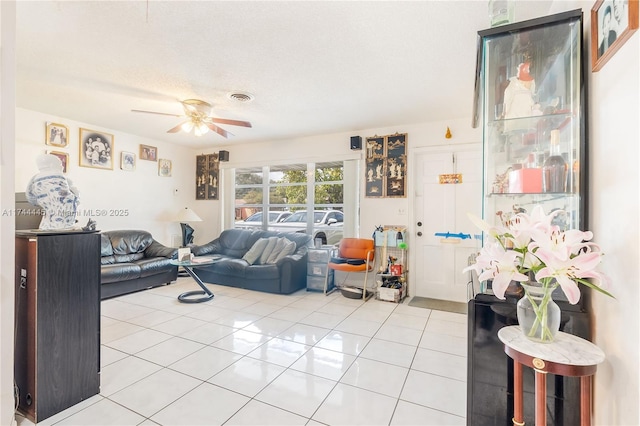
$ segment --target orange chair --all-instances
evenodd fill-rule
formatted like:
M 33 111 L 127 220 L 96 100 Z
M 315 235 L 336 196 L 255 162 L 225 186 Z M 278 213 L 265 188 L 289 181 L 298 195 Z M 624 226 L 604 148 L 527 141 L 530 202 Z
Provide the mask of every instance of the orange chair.
M 350 238 L 343 238 L 338 245 L 337 253 L 333 250 L 329 261 L 325 281 L 324 293 L 327 294 L 327 286 L 329 270 L 335 270 L 349 273 L 354 272 L 364 272 L 364 277 L 362 295 L 365 301 L 367 297 L 367 290 L 368 273 L 374 269 L 375 259 L 375 245 L 374 240 L 370 239 Z

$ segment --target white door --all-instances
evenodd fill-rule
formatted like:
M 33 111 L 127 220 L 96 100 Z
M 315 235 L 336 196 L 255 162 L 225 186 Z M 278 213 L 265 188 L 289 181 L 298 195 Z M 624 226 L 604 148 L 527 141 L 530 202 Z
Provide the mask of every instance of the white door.
M 467 212 L 481 218 L 482 204 L 482 158 L 481 145 L 456 148 L 448 147 L 449 151 L 435 151 L 416 154 L 416 184 L 414 236 L 415 259 L 411 282 L 414 282 L 415 296 L 460 302 L 468 302 L 467 284 L 470 276 L 461 272 L 467 265 L 469 255 L 479 250 L 481 243 L 477 236 L 481 233 L 468 219 Z M 446 174 L 461 174 L 462 183 L 440 183 L 440 176 Z M 435 234 L 466 234 L 471 238 L 448 237 Z

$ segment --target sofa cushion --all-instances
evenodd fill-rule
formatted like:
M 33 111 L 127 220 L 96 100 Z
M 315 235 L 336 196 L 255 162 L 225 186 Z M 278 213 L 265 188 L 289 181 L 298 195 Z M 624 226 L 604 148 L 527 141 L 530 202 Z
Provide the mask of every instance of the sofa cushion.
M 140 268 L 140 276 L 143 277 L 151 276 L 159 273 L 163 271 L 169 270 L 172 268 L 177 268 L 177 266 L 171 264 L 169 259 L 162 257 L 155 258 L 147 258 L 135 262 Z
M 107 256 L 102 256 L 101 259 L 101 265 L 115 264 L 116 263 L 116 259 L 115 256 L 111 255 Z
M 144 252 L 147 247 L 152 244 L 153 238 L 149 232 L 136 230 L 119 230 L 115 231 L 107 231 L 113 250 L 113 254 L 123 254 L 140 253 Z
M 254 279 L 267 280 L 280 279 L 280 273 L 277 266 L 274 264 L 269 264 L 267 265 L 256 265 L 249 267 L 248 265 L 244 271 L 244 279 L 249 280 Z
M 139 260 L 144 258 L 144 253 L 140 252 L 142 253 L 119 254 L 115 254 L 114 256 L 117 263 L 131 263 Z
M 139 278 L 141 273 L 141 267 L 132 263 L 121 263 L 119 264 L 101 265 L 101 284 L 123 281 L 135 279 Z
M 296 248 L 296 244 L 284 237 L 280 237 L 275 247 L 266 263 L 269 264 L 278 263 L 276 262 L 286 256 L 294 253 Z
M 111 256 L 113 255 L 113 251 L 110 239 L 109 238 L 108 234 L 103 233 L 102 235 L 101 233 L 101 256 L 104 257 Z M 109 262 L 112 263 L 114 262 Z
M 259 264 L 266 264 L 269 257 L 276 246 L 278 239 L 277 237 L 269 237 L 268 240 L 267 244 L 264 249 L 259 259 L 256 263 Z
M 268 238 L 259 238 L 253 245 L 249 250 L 242 258 L 248 262 L 251 265 L 255 264 L 256 262 L 261 256 L 268 242 Z

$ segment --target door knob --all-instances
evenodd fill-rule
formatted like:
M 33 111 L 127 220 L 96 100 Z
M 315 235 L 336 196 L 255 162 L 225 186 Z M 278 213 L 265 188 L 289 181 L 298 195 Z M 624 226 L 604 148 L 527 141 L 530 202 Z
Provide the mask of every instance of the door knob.
M 417 232 L 417 236 L 422 236 L 422 232 Z

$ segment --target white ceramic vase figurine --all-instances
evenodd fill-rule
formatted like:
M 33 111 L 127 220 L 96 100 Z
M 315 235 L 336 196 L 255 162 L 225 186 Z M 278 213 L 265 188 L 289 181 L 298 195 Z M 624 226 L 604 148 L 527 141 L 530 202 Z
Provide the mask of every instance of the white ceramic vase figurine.
M 39 227 L 40 230 L 67 229 L 73 227 L 76 222 L 76 212 L 79 202 L 78 191 L 64 175 L 61 160 L 53 154 L 42 154 L 37 157 L 36 161 L 39 172 L 31 178 L 26 191 L 27 200 L 32 204 L 40 206 L 44 209 L 44 214 Z

